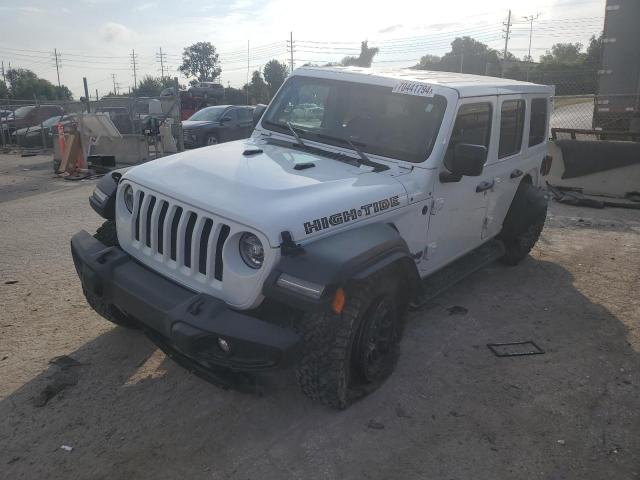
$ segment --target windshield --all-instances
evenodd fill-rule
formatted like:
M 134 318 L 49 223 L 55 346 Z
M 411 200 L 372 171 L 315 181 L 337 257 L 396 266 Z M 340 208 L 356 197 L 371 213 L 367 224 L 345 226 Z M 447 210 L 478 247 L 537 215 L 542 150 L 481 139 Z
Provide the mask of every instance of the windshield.
M 364 152 L 417 163 L 427 159 L 434 145 L 446 107 L 446 99 L 438 95 L 430 97 L 394 93 L 391 87 L 386 87 L 349 82 L 302 77 L 298 76 L 290 79 L 279 92 L 268 111 L 263 123 L 266 128 L 289 134 L 288 122 L 295 128 L 300 137 L 349 148 L 349 139 Z
M 209 121 L 213 122 L 218 121 L 222 114 L 226 109 L 226 107 L 209 107 L 201 110 L 197 112 L 188 119 L 190 121 Z
M 21 107 L 15 110 L 14 114 L 14 118 L 16 119 L 20 119 L 26 117 L 29 113 L 29 112 L 35 108 L 34 106 L 28 106 L 24 107 Z
M 65 118 L 60 115 L 52 117 L 51 117 L 43 122 L 42 125 L 45 127 L 51 127 L 55 125 Z

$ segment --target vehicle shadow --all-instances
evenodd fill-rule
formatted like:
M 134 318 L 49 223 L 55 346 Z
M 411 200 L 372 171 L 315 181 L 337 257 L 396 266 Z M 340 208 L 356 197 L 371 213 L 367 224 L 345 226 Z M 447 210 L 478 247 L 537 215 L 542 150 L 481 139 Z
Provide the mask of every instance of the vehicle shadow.
M 330 411 L 299 394 L 291 371 L 262 376 L 265 394 L 261 397 L 218 388 L 190 374 L 160 353 L 140 332 L 114 328 L 69 354 L 83 365 L 74 367 L 79 379 L 40 408 L 32 401 L 61 369 L 52 366 L 1 401 L 0 470 L 5 478 L 95 479 L 110 478 L 271 478 L 455 478 L 466 479 L 545 478 L 637 478 L 640 462 L 639 348 L 629 337 L 629 314 L 620 319 L 576 287 L 572 273 L 555 263 L 529 258 L 516 268 L 494 265 L 469 277 L 409 318 L 397 371 L 377 392 L 343 412 Z M 533 340 L 546 351 L 544 355 L 497 359 L 485 343 Z M 71 453 L 59 448 L 63 445 L 74 447 Z

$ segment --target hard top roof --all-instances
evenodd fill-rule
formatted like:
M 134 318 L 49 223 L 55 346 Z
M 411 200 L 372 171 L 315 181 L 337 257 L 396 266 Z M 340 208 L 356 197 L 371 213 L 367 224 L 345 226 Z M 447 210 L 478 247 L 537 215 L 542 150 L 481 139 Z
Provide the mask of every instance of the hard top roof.
M 294 75 L 316 76 L 358 82 L 382 84 L 390 81 L 411 81 L 440 86 L 456 90 L 460 97 L 467 97 L 502 94 L 527 93 L 538 93 L 554 95 L 554 86 L 542 85 L 503 78 L 458 73 L 409 69 L 405 68 L 385 68 L 337 67 L 301 67 L 294 71 Z

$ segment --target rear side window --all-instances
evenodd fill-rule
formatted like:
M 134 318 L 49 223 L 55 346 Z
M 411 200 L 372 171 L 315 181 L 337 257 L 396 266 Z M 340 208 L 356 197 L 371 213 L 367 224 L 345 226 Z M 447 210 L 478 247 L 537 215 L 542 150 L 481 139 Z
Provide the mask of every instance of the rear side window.
M 525 104 L 524 100 L 511 100 L 503 102 L 501 110 L 500 134 L 498 158 L 504 158 L 518 153 L 521 149 L 523 135 L 523 131 L 525 111 Z
M 532 100 L 531 105 L 531 113 L 529 137 L 529 147 L 537 145 L 545 141 L 546 133 L 547 105 L 548 103 L 546 98 L 537 98 Z
M 474 104 L 466 104 L 461 106 L 458 112 L 447 150 L 445 155 L 444 164 L 450 170 L 451 161 L 456 145 L 463 143 L 467 144 L 484 145 L 488 150 L 491 136 L 492 108 L 491 103 L 478 103 Z

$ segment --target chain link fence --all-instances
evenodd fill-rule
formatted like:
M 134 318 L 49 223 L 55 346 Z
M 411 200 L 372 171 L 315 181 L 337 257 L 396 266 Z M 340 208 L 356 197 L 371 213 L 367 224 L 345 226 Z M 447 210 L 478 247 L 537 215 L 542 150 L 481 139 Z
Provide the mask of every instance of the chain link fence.
M 554 97 L 554 109 L 551 119 L 552 135 L 563 137 L 568 135 L 574 138 L 576 134 L 596 139 L 617 138 L 627 137 L 632 140 L 640 136 L 640 95 L 567 95 Z
M 153 117 L 161 123 L 170 118 L 174 125 L 179 125 L 181 121 L 179 97 L 146 97 L 142 98 L 126 97 L 104 97 L 100 100 L 87 102 L 73 101 L 6 100 L 0 100 L 0 147 L 4 152 L 51 151 L 55 146 L 60 127 L 67 133 L 76 126 L 80 115 L 88 113 L 106 113 L 121 135 L 144 135 L 148 127 L 149 118 Z M 175 137 L 179 144 L 179 129 L 176 129 Z

